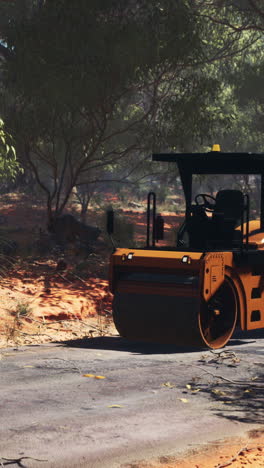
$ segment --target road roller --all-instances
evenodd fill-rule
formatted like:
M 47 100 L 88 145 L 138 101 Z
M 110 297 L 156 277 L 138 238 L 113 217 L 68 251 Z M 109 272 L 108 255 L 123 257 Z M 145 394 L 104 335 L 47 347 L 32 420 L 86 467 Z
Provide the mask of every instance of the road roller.
M 110 261 L 110 289 L 113 295 L 113 319 L 117 330 L 121 336 L 130 340 L 217 349 L 227 344 L 236 328 L 247 330 L 264 328 L 264 153 L 229 153 L 221 152 L 219 146 L 215 144 L 211 152 L 205 153 L 169 153 L 152 155 L 153 161 L 177 164 L 186 206 L 184 220 L 178 231 L 177 240 L 171 247 L 159 245 L 164 233 L 162 217 L 156 213 L 156 194 L 150 191 L 148 198 L 146 220 L 147 229 L 145 246 L 141 248 L 114 248 Z M 254 220 L 250 210 L 250 197 L 248 193 L 232 189 L 219 190 L 214 196 L 206 193 L 193 193 L 193 176 L 201 174 L 210 175 L 259 175 L 261 180 L 259 218 Z M 110 210 L 107 220 L 108 233 L 114 239 L 114 215 Z

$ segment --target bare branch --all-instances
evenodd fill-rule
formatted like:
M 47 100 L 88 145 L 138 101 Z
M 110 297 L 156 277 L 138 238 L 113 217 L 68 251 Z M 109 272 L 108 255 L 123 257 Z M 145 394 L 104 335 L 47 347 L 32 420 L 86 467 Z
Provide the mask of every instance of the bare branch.
M 27 159 L 32 169 L 37 181 L 41 188 L 45 191 L 48 196 L 50 196 L 50 192 L 43 182 L 40 179 L 38 171 L 35 165 L 30 157 L 29 153 L 27 156 Z
M 59 205 L 62 188 L 65 182 L 65 179 L 64 181 L 66 171 L 68 164 L 70 149 L 69 145 L 68 144 L 65 151 L 64 160 L 64 161 L 61 173 L 58 187 L 56 194 L 56 203 L 55 212 L 57 213 L 59 210 Z

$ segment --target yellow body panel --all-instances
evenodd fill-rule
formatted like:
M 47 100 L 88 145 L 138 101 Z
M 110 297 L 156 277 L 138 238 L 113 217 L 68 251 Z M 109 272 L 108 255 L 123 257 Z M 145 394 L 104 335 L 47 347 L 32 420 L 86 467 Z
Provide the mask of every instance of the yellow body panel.
M 176 260 L 181 261 L 184 255 L 188 256 L 194 261 L 200 260 L 203 255 L 201 252 L 193 252 L 167 251 L 151 250 L 129 249 L 125 248 L 121 248 L 116 250 L 116 251 L 112 256 L 114 263 L 120 263 L 125 261 L 122 258 L 123 254 L 127 256 L 131 253 L 133 253 L 133 259 L 132 257 L 133 262 L 138 262 L 142 258 L 150 260 L 153 259 L 164 259 L 165 261 Z
M 198 252 L 166 251 L 150 250 L 117 249 L 111 256 L 110 269 L 110 287 L 112 292 L 140 293 L 149 295 L 164 295 L 164 301 L 166 296 L 182 296 L 197 297 L 197 300 L 208 302 L 214 295 L 226 278 L 232 286 L 236 296 L 239 322 L 242 329 L 247 330 L 264 327 L 264 276 L 255 273 L 249 264 L 242 266 L 235 264 L 233 252 L 210 252 L 206 253 Z M 118 279 L 117 272 L 136 272 L 153 272 L 169 279 L 159 282 L 158 278 L 148 282 Z M 170 280 L 174 275 L 179 277 L 194 278 L 193 284 L 184 285 L 179 283 L 175 284 Z M 252 238 L 256 241 L 264 236 L 263 233 L 251 234 L 250 243 Z M 187 257 L 187 261 L 183 263 L 183 257 Z M 253 228 L 258 224 L 254 221 Z

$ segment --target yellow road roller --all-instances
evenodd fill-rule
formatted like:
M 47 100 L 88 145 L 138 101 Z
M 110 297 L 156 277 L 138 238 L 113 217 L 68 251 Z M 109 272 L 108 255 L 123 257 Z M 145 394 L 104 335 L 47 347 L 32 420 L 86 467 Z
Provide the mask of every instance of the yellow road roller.
M 223 347 L 230 339 L 236 327 L 245 330 L 264 328 L 264 154 L 246 153 L 226 153 L 216 150 L 207 153 L 153 154 L 153 160 L 177 164 L 186 203 L 186 209 L 184 221 L 178 231 L 177 243 L 170 247 L 159 246 L 157 241 L 163 237 L 163 220 L 156 210 L 156 196 L 153 191 L 148 195 L 146 245 L 142 248 L 118 248 L 113 251 L 110 261 L 110 288 L 113 295 L 113 317 L 116 328 L 121 336 L 132 340 L 190 346 L 206 347 L 216 349 Z M 253 221 L 250 211 L 250 196 L 239 190 L 229 189 L 219 190 L 214 196 L 204 193 L 192 194 L 193 176 L 198 174 L 241 175 L 249 174 L 260 176 L 261 183 L 259 219 Z M 109 211 L 107 221 L 109 235 L 113 235 L 113 213 Z

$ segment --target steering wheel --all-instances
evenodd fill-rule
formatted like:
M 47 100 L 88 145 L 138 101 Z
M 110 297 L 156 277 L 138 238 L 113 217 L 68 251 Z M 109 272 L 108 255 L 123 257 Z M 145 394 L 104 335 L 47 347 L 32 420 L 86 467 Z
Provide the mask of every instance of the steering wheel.
M 212 196 L 207 194 L 203 194 L 203 193 L 201 194 L 197 194 L 195 197 L 195 202 L 197 206 L 199 206 L 208 212 L 213 212 L 215 207 L 216 199 Z M 201 203 L 200 201 L 201 198 Z

